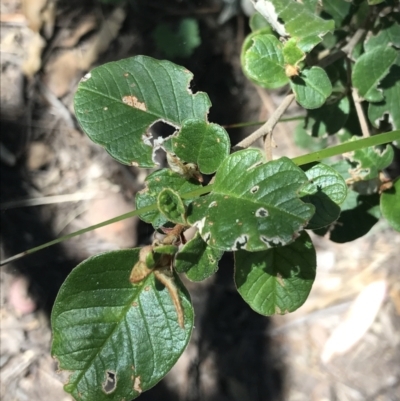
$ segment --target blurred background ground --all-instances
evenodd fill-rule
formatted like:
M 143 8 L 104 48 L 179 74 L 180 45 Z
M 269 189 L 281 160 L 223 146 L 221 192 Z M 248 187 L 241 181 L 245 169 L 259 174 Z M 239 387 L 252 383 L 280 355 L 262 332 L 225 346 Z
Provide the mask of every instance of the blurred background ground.
M 142 188 L 147 171 L 120 165 L 84 136 L 75 121 L 72 101 L 79 79 L 91 68 L 102 63 L 138 54 L 171 59 L 194 72 L 194 91 L 202 90 L 208 93 L 213 104 L 209 121 L 225 124 L 264 119 L 274 110 L 284 93 L 257 91 L 241 74 L 239 60 L 240 46 L 247 31 L 247 19 L 234 2 L 218 0 L 196 1 L 157 1 L 133 0 L 120 6 L 106 6 L 97 1 L 1 0 L 1 141 L 1 259 L 66 234 L 131 210 L 135 193 Z M 318 274 L 310 298 L 302 308 L 292 314 L 269 319 L 255 315 L 236 293 L 232 278 L 232 261 L 225 257 L 217 275 L 201 284 L 188 284 L 196 310 L 196 325 L 190 345 L 170 374 L 153 389 L 141 396 L 141 400 L 229 401 L 287 400 L 292 401 L 400 400 L 400 303 L 399 256 L 400 236 L 381 221 L 364 237 L 348 244 L 335 244 L 320 236 L 315 238 L 318 255 Z M 27 257 L 0 269 L 1 310 L 0 357 L 1 399 L 5 401 L 42 400 L 72 400 L 61 388 L 68 375 L 56 373 L 57 367 L 50 355 L 51 336 L 49 319 L 51 308 L 60 285 L 72 268 L 86 257 L 102 251 L 145 244 L 152 233 L 152 229 L 134 218 L 84 235 Z M 165 23 L 177 27 L 183 19 L 196 20 L 201 40 L 188 54 L 177 54 L 156 43 L 157 29 Z M 279 154 L 293 156 L 301 152 L 293 145 L 293 123 L 278 124 L 275 134 Z M 230 130 L 232 144 L 250 130 Z M 289 114 L 299 113 L 294 105 Z

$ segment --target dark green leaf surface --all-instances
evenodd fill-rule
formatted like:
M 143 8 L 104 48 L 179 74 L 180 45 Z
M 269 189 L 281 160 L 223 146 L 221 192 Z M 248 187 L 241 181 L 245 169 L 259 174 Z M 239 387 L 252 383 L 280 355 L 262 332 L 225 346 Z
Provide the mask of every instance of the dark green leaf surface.
M 280 159 L 266 163 L 260 151 L 255 149 L 248 149 L 231 154 L 222 164 L 217 172 L 211 193 L 194 201 L 188 208 L 188 221 L 192 224 L 197 224 L 202 238 L 214 248 L 225 250 L 233 250 L 244 249 L 250 251 L 257 251 L 280 245 L 285 245 L 293 241 L 297 234 L 308 223 L 314 212 L 313 206 L 303 203 L 298 197 L 299 188 L 307 183 L 307 176 L 289 159 L 284 157 Z
M 378 86 L 383 78 L 387 75 L 392 65 L 400 53 L 391 47 L 377 47 L 372 50 L 364 54 L 358 58 L 354 66 L 352 74 L 352 81 L 354 86 L 357 90 L 361 98 L 371 102 L 378 102 L 384 100 L 382 90 L 378 89 Z
M 289 78 L 285 74 L 285 62 L 283 52 L 283 45 L 274 35 L 261 33 L 257 33 L 250 36 L 244 45 L 244 50 L 242 53 L 242 65 L 245 75 L 256 84 L 266 88 L 277 88 L 282 86 L 289 82 Z
M 332 93 L 332 85 L 325 71 L 319 67 L 314 67 L 302 70 L 300 76 L 295 77 L 290 81 L 291 87 L 295 95 L 296 101 L 302 106 L 307 109 L 315 109 L 321 107 Z
M 301 199 L 305 202 L 314 205 L 315 209 L 315 213 L 311 219 L 305 229 L 309 229 L 313 230 L 322 228 L 328 226 L 336 221 L 339 217 L 341 209 L 331 198 L 322 191 L 319 191 L 314 194 L 307 196 L 305 196 Z
M 193 180 L 187 180 L 182 176 L 168 169 L 162 169 L 150 174 L 146 179 L 146 188 L 138 193 L 136 196 L 136 208 L 139 209 L 151 205 L 156 204 L 159 193 L 164 189 L 168 188 L 181 194 L 192 191 L 200 187 L 200 182 Z M 146 222 L 151 223 L 156 228 L 164 225 L 167 221 L 166 217 L 158 210 L 154 210 L 140 215 L 140 218 Z M 190 199 L 183 202 L 186 204 L 190 203 Z
M 207 95 L 200 92 L 193 95 L 188 87 L 193 75 L 186 69 L 167 61 L 159 61 L 143 55 L 105 64 L 92 70 L 80 83 L 74 100 L 77 119 L 83 129 L 94 142 L 105 147 L 112 157 L 125 164 L 151 167 L 155 166 L 152 138 L 147 129 L 157 121 L 163 121 L 179 129 L 185 119 L 194 118 L 206 120 L 208 111 L 211 104 Z
M 339 28 L 349 12 L 352 4 L 344 0 L 323 0 L 323 7 L 324 11 L 325 11 L 331 15 L 335 22 L 336 28 Z
M 214 274 L 218 269 L 218 263 L 223 254 L 223 251 L 213 248 L 212 248 L 205 243 L 198 232 L 197 232 L 195 236 L 183 246 L 177 255 L 175 261 L 175 267 L 177 272 L 181 273 L 185 272 L 188 278 L 192 281 L 202 281 Z
M 366 39 L 364 44 L 364 48 L 366 52 L 373 50 L 378 47 L 386 47 L 392 45 L 398 48 L 400 47 L 400 24 L 395 20 L 391 20 L 389 14 L 388 18 L 381 19 L 381 23 L 375 35 L 368 35 Z
M 181 129 L 177 135 L 170 139 L 172 142 L 172 150 L 182 161 L 197 164 L 201 172 L 205 174 L 211 174 L 215 172 L 224 159 L 228 156 L 230 149 L 230 142 L 229 137 L 224 128 L 217 124 L 213 124 L 202 120 L 189 119 L 184 121 Z
M 185 217 L 186 211 L 185 206 L 183 202 L 178 193 L 169 188 L 164 188 L 159 194 L 157 200 L 157 205 L 159 210 L 165 217 L 169 221 L 178 224 L 185 224 L 186 220 Z
M 252 309 L 263 315 L 283 314 L 291 312 L 299 308 L 307 298 L 315 279 L 316 271 L 316 253 L 310 238 L 304 231 L 295 242 L 283 247 L 279 247 L 260 252 L 253 252 L 239 251 L 235 252 L 235 282 L 239 293 Z
M 180 300 L 184 311 L 184 330 L 179 326 L 177 312 L 168 290 L 150 274 L 141 283 L 134 285 L 130 283 L 129 278 L 132 267 L 138 261 L 139 249 L 132 249 L 105 253 L 89 258 L 74 269 L 62 286 L 56 300 L 51 317 L 53 332 L 52 355 L 58 359 L 60 368 L 72 372 L 65 389 L 78 401 L 113 401 L 130 400 L 139 396 L 141 392 L 155 385 L 172 367 L 185 348 L 189 340 L 193 325 L 193 311 L 189 296 L 177 277 L 175 278 Z
M 398 178 L 394 183 L 393 187 L 382 193 L 381 198 L 380 205 L 382 214 L 392 227 L 396 230 L 400 232 L 400 179 Z

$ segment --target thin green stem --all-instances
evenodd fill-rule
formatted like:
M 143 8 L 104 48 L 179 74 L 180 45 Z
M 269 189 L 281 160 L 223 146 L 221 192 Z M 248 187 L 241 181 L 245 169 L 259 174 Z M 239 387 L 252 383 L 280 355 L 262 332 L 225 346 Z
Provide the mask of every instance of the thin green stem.
M 319 161 L 323 159 L 356 150 L 371 146 L 376 146 L 391 142 L 396 140 L 400 140 L 400 130 L 380 134 L 334 146 L 333 147 L 294 158 L 292 161 L 298 165 L 308 164 L 309 163 Z M 157 205 L 153 204 L 137 210 L 132 211 L 103 222 L 61 237 L 13 256 L 0 262 L 0 266 L 4 265 L 11 262 L 19 259 L 43 249 L 80 235 L 85 233 L 120 221 L 129 218 L 153 211 L 157 209 Z M 195 198 L 210 192 L 214 186 L 211 184 L 181 195 L 183 199 Z
M 259 126 L 264 124 L 268 121 L 250 121 L 252 122 L 234 123 L 236 124 L 223 125 L 224 128 L 227 129 L 241 128 L 255 126 Z M 283 118 L 279 120 L 279 123 L 284 122 L 296 121 L 301 120 L 305 118 L 305 116 L 295 116 L 293 117 Z
M 341 144 L 325 149 L 294 158 L 291 160 L 298 165 L 302 165 L 314 162 L 320 161 L 323 159 L 335 156 L 349 152 L 372 146 L 376 146 L 385 144 L 396 140 L 400 140 L 400 130 L 385 133 L 376 135 L 370 137 L 352 141 Z

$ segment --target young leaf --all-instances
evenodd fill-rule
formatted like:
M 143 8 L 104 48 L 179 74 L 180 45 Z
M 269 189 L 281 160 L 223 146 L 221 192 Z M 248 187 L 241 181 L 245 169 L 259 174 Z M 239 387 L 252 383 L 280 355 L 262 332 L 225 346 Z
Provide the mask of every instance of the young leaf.
M 254 149 L 248 149 L 233 153 L 224 161 L 217 172 L 211 193 L 194 201 L 188 208 L 188 221 L 192 224 L 197 223 L 202 238 L 214 248 L 228 251 L 242 249 L 250 251 L 257 251 L 280 245 L 285 245 L 293 241 L 310 219 L 314 212 L 314 206 L 303 203 L 298 197 L 298 191 L 307 181 L 306 175 L 289 159 L 285 157 L 265 164 L 261 151 Z
M 63 284 L 57 297 L 52 313 L 51 321 L 53 330 L 52 355 L 58 359 L 60 368 L 70 371 L 71 375 L 64 389 L 78 401 L 119 401 L 123 399 L 130 400 L 139 396 L 141 392 L 153 387 L 172 367 L 185 348 L 189 340 L 193 325 L 193 311 L 189 296 L 177 277 L 175 281 L 179 297 L 184 313 L 184 330 L 179 326 L 176 308 L 169 292 L 151 273 L 139 283 L 134 285 L 129 281 L 130 273 L 139 256 L 139 249 L 129 249 L 104 253 L 87 259 L 75 268 Z
M 205 174 L 211 174 L 215 172 L 224 159 L 228 156 L 230 149 L 230 142 L 229 137 L 225 129 L 217 124 L 208 123 L 207 121 L 195 119 L 190 119 L 184 121 L 181 129 L 178 134 L 167 141 L 172 143 L 171 150 L 183 161 L 197 164 L 201 172 Z
M 136 208 L 138 209 L 157 203 L 158 195 L 163 189 L 168 188 L 179 193 L 184 193 L 192 191 L 200 187 L 200 182 L 193 180 L 187 180 L 182 176 L 168 169 L 162 169 L 150 174 L 145 181 L 147 187 L 138 193 L 135 200 L 136 204 Z M 151 223 L 153 227 L 157 228 L 167 223 L 168 219 L 158 210 L 157 210 L 139 215 L 141 219 L 146 222 Z M 190 200 L 183 201 L 186 205 L 190 203 Z
M 256 0 L 255 7 L 258 12 L 263 15 L 275 30 L 282 36 L 289 36 L 298 39 L 298 45 L 304 52 L 308 52 L 321 41 L 323 36 L 328 32 L 333 31 L 334 27 L 334 20 L 324 20 L 318 16 L 306 6 L 301 3 L 294 0 Z
M 283 49 L 283 53 L 285 64 L 285 65 L 296 66 L 297 66 L 300 61 L 304 60 L 305 56 L 306 56 L 304 52 L 297 46 L 297 40 L 294 38 L 290 38 L 284 45 Z
M 177 128 L 181 126 L 184 120 L 190 118 L 196 118 L 206 120 L 208 111 L 211 104 L 207 95 L 201 92 L 192 94 L 189 88 L 189 84 L 193 76 L 189 71 L 168 61 L 159 61 L 143 55 L 105 64 L 94 69 L 81 80 L 74 100 L 77 119 L 83 129 L 94 142 L 104 146 L 111 156 L 121 163 L 143 167 L 153 167 L 157 164 L 154 160 L 154 154 L 151 134 L 148 133 L 149 127 L 158 121 L 163 121 Z
M 378 102 L 383 100 L 384 98 L 381 90 L 377 88 L 380 82 L 388 73 L 392 65 L 400 53 L 391 47 L 376 47 L 376 48 L 364 54 L 357 59 L 352 72 L 352 81 L 354 86 L 358 91 L 360 97 L 371 102 Z
M 400 129 L 400 56 L 391 68 L 388 75 L 381 81 L 379 88 L 382 92 L 384 98 L 385 99 L 378 103 L 369 103 L 368 116 L 370 121 L 375 127 L 379 127 L 379 121 L 383 119 L 385 114 L 387 114 L 389 121 L 392 125 L 393 129 Z
M 177 255 L 175 261 L 175 267 L 177 272 L 181 273 L 185 272 L 188 278 L 192 281 L 202 281 L 214 274 L 218 269 L 218 263 L 224 252 L 218 249 L 212 248 L 205 243 L 198 232 L 197 232 L 195 236 L 183 246 Z
M 316 253 L 310 238 L 304 231 L 296 241 L 286 246 L 273 248 L 265 251 L 250 253 L 242 250 L 235 252 L 235 282 L 239 293 L 252 309 L 263 315 L 283 314 L 291 312 L 299 308 L 307 299 L 316 276 Z
M 164 188 L 159 194 L 157 199 L 157 203 L 159 211 L 164 215 L 167 220 L 177 224 L 185 224 L 186 220 L 185 216 L 186 212 L 185 206 L 183 202 L 178 193 L 169 188 Z
M 314 67 L 302 70 L 300 75 L 293 77 L 290 83 L 292 89 L 295 95 L 296 101 L 302 106 L 307 109 L 315 109 L 323 105 L 332 92 L 332 85 L 325 71 L 319 67 Z
M 246 40 L 243 46 L 241 63 L 245 75 L 252 81 L 258 85 L 267 88 L 277 88 L 282 86 L 290 81 L 285 72 L 285 62 L 283 52 L 283 45 L 274 35 L 261 33 L 256 33 L 250 35 Z
M 383 217 L 385 218 L 394 229 L 400 232 L 400 179 L 398 178 L 394 183 L 393 187 L 383 192 L 381 196 L 380 206 Z

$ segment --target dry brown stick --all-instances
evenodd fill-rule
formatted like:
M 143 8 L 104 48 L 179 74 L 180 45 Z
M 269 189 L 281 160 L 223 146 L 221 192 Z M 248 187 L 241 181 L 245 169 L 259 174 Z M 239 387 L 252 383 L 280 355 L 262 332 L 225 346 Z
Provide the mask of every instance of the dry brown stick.
M 359 96 L 357 90 L 353 87 L 351 92 L 353 100 L 357 114 L 360 125 L 362 131 L 363 137 L 369 137 L 370 135 L 368 124 L 364 111 L 361 104 L 362 100 Z
M 262 137 L 266 135 L 271 135 L 272 131 L 280 119 L 292 102 L 294 98 L 294 94 L 288 94 L 279 106 L 264 125 L 263 125 L 249 136 L 244 139 L 234 146 L 233 151 L 247 148 L 253 144 L 257 140 Z

